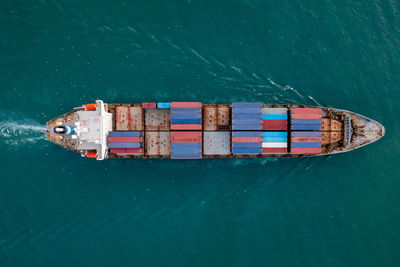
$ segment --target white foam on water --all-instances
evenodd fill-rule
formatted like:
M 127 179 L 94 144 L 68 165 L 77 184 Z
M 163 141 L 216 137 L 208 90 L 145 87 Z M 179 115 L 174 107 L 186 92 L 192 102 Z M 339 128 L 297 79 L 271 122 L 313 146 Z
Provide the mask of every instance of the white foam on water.
M 45 135 L 43 133 L 46 129 L 46 127 L 36 122 L 28 121 L 0 121 L 0 141 L 8 145 L 15 146 L 30 143 L 35 143 L 41 140 L 45 139 Z

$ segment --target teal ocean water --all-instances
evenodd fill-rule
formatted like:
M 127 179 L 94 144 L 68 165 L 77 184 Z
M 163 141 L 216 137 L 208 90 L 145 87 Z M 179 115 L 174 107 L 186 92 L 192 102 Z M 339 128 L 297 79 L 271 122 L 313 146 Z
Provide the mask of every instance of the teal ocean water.
M 400 2 L 392 0 L 318 1 L 314 0 L 152 1 L 105 0 L 98 1 L 2 0 L 0 7 L 0 266 L 400 266 L 400 230 L 400 140 Z M 108 102 L 177 101 L 201 101 L 205 103 L 229 103 L 233 101 L 256 101 L 329 106 L 352 110 L 385 124 L 387 135 L 379 142 L 353 152 L 334 156 L 302 159 L 210 160 L 188 161 L 152 160 L 108 160 L 100 162 L 84 158 L 47 142 L 42 134 L 45 122 L 78 106 L 98 99 Z

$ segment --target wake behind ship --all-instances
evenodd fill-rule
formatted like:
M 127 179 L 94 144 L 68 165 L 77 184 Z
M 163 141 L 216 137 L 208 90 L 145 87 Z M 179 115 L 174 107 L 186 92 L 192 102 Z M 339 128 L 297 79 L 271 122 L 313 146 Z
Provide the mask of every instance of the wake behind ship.
M 385 135 L 385 128 L 379 123 L 373 120 L 349 111 L 331 108 L 296 105 L 268 105 L 258 102 L 237 102 L 230 104 L 203 104 L 199 102 L 174 102 L 130 104 L 106 104 L 97 99 L 96 103 L 84 105 L 46 123 L 47 137 L 49 141 L 87 157 L 102 160 L 108 158 L 162 158 L 181 159 L 226 158 L 302 157 L 334 154 L 353 150 L 376 141 Z

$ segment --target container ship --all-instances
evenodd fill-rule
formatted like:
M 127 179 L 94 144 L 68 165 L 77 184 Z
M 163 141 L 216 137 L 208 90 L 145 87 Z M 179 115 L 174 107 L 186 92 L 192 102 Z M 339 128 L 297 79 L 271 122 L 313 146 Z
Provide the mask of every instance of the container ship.
M 82 156 L 99 160 L 110 158 L 158 158 L 181 159 L 224 158 L 295 158 L 335 154 L 350 151 L 374 142 L 384 136 L 386 130 L 379 122 L 349 111 L 340 109 L 302 105 L 271 105 L 258 102 L 235 102 L 231 104 L 205 104 L 198 102 L 174 102 L 127 104 L 107 104 L 98 99 L 95 103 L 84 105 L 46 123 L 48 140 L 67 149 L 77 152 Z

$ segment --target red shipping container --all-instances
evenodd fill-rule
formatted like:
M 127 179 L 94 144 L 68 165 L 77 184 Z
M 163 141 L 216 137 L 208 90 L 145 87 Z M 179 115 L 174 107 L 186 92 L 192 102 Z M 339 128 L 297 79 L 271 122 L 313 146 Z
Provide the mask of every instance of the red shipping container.
M 321 142 L 322 140 L 322 138 L 320 137 L 291 137 L 291 142 Z
M 202 132 L 195 131 L 191 132 L 187 132 L 184 131 L 180 132 L 171 132 L 171 136 L 172 138 L 175 137 L 187 137 L 196 138 L 200 137 L 201 139 L 202 135 Z
M 141 137 L 108 137 L 108 142 L 112 143 L 115 142 L 129 143 L 134 142 L 141 142 Z
M 262 137 L 232 137 L 232 142 L 238 143 L 251 142 L 257 142 L 261 143 L 262 141 Z
M 202 125 L 200 124 L 171 124 L 171 130 L 200 130 L 202 129 Z
M 171 143 L 200 143 L 202 142 L 202 138 L 189 138 L 185 137 L 187 138 L 179 137 L 175 137 L 171 139 Z
M 322 114 L 322 109 L 320 108 L 293 108 L 291 109 L 292 113 L 299 114 Z
M 111 153 L 126 154 L 131 154 L 135 153 L 136 154 L 142 154 L 143 152 L 143 148 L 112 148 L 111 151 Z
M 171 102 L 171 108 L 200 108 L 202 107 L 202 103 L 200 102 Z
M 314 154 L 321 153 L 321 148 L 291 148 L 291 153 L 298 153 L 303 154 L 307 153 Z
M 320 114 L 309 114 L 299 113 L 295 113 L 293 114 L 292 112 L 291 117 L 293 119 L 321 119 L 322 115 Z
M 263 120 L 262 123 L 262 130 L 287 130 L 287 120 Z
M 276 153 L 287 153 L 287 148 L 262 148 L 262 153 L 269 153 L 271 154 Z
M 156 108 L 157 106 L 157 104 L 152 102 L 144 102 L 143 104 L 142 102 L 142 107 L 145 108 Z

